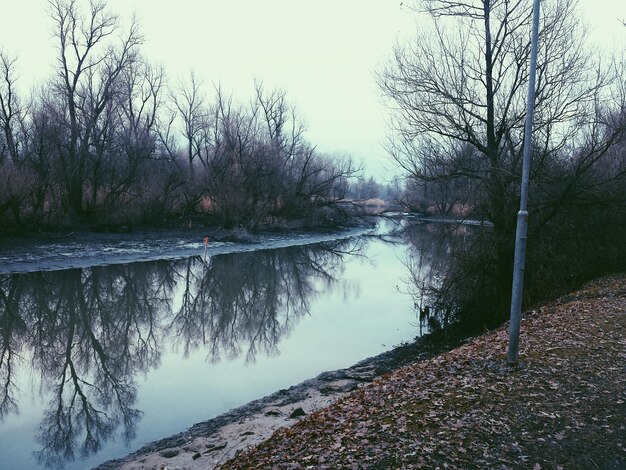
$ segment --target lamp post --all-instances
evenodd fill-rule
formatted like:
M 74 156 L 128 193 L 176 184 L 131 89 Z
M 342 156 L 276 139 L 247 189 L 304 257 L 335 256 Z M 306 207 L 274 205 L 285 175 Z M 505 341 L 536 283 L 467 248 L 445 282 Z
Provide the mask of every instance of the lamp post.
M 522 299 L 523 295 L 523 282 L 525 263 L 528 218 L 527 203 L 532 141 L 532 128 L 534 108 L 536 67 L 539 20 L 540 0 L 533 0 L 533 18 L 531 42 L 531 49 L 526 118 L 525 127 L 520 199 L 520 207 L 517 217 L 513 278 L 510 316 L 508 353 L 507 362 L 515 365 L 518 357 Z

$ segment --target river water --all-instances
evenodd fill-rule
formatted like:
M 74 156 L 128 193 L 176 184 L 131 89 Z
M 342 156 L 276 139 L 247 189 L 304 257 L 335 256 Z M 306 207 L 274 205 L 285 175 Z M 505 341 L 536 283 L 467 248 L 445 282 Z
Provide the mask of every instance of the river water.
M 433 271 L 430 258 L 406 238 L 388 235 L 396 226 L 385 222 L 374 229 L 353 229 L 338 233 L 266 236 L 251 244 L 209 242 L 206 252 L 201 234 L 79 235 L 61 239 L 4 240 L 0 253 L 0 469 L 60 468 L 85 469 L 133 451 L 150 442 L 184 430 L 189 426 L 326 371 L 346 367 L 420 335 L 413 296 L 406 294 L 407 279 L 414 286 L 417 276 Z M 412 238 L 428 237 L 428 225 L 414 227 Z

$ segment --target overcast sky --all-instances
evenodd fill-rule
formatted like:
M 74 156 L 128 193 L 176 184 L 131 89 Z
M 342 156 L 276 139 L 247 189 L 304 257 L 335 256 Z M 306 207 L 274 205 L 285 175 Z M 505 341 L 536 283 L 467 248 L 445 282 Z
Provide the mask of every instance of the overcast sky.
M 142 51 L 153 62 L 162 64 L 173 82 L 193 69 L 206 83 L 217 82 L 237 97 L 245 98 L 253 91 L 254 78 L 263 80 L 266 86 L 283 88 L 308 126 L 308 139 L 323 152 L 352 155 L 357 161 L 364 160 L 369 172 L 383 179 L 384 167 L 391 167 L 383 147 L 386 132 L 385 109 L 374 79 L 374 70 L 390 53 L 395 42 L 410 36 L 415 27 L 414 15 L 402 7 L 400 0 L 108 0 L 109 7 L 125 19 L 136 13 L 146 40 Z M 31 84 L 48 76 L 55 58 L 45 0 L 1 0 L 0 46 L 4 51 L 18 56 L 18 67 L 24 82 Z M 605 45 L 626 44 L 626 30 L 617 19 L 626 19 L 626 0 L 580 0 L 583 16 L 589 22 L 592 39 Z

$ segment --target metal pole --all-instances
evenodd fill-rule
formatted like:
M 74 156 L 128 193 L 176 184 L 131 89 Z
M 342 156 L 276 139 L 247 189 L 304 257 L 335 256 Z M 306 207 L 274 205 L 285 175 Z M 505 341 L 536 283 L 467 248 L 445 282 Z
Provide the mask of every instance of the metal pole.
M 532 140 L 532 128 L 534 108 L 536 67 L 539 20 L 540 0 L 534 0 L 533 7 L 533 17 L 529 79 L 527 103 L 527 111 L 525 127 L 520 202 L 520 208 L 517 218 L 513 278 L 509 332 L 508 363 L 513 364 L 517 363 L 518 354 L 522 299 L 523 295 L 523 282 L 525 263 L 528 218 L 527 203 Z

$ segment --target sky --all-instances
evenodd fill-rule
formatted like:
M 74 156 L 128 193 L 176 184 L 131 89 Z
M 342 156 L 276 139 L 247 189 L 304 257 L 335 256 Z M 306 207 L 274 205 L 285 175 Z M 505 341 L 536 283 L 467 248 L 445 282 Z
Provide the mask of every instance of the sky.
M 255 79 L 262 81 L 267 88 L 283 88 L 306 126 L 308 140 L 322 152 L 340 156 L 349 155 L 357 162 L 363 162 L 368 174 L 384 181 L 394 168 L 383 147 L 387 131 L 387 108 L 375 81 L 375 70 L 388 59 L 395 43 L 410 38 L 416 27 L 416 17 L 397 0 L 108 0 L 109 7 L 127 22 L 134 13 L 139 21 L 145 40 L 142 51 L 151 62 L 163 65 L 172 84 L 192 71 L 206 83 L 208 93 L 212 83 L 220 83 L 223 89 L 244 100 L 252 93 Z M 18 68 L 22 83 L 41 83 L 50 75 L 56 55 L 46 8 L 47 0 L 0 0 L 3 21 L 0 27 L 0 49 L 18 57 Z M 581 15 L 589 23 L 591 39 L 607 47 L 626 44 L 626 29 L 618 20 L 626 20 L 626 0 L 580 0 Z M 87 0 L 78 0 L 79 4 L 86 4 Z

